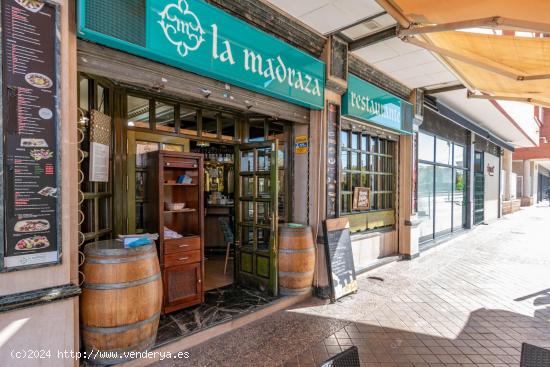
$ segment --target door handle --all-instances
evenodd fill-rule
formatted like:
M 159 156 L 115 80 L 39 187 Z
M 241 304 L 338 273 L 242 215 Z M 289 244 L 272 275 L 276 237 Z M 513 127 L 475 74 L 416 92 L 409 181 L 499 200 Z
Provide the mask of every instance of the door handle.
M 189 257 L 182 257 L 184 258 L 179 258 L 179 261 L 184 261 L 189 259 Z
M 187 247 L 190 245 L 184 244 L 180 245 L 179 244 L 179 248 Z

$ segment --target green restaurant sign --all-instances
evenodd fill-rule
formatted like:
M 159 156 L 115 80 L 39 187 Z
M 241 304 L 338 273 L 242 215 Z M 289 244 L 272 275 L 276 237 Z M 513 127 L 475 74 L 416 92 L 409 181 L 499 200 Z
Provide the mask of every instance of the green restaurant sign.
M 201 0 L 79 0 L 79 37 L 97 43 L 235 85 L 310 108 L 322 109 L 324 105 L 325 64 L 319 60 Z
M 348 80 L 348 89 L 342 100 L 342 115 L 364 120 L 395 131 L 408 134 L 412 133 L 413 108 L 411 103 L 405 101 L 349 73 Z

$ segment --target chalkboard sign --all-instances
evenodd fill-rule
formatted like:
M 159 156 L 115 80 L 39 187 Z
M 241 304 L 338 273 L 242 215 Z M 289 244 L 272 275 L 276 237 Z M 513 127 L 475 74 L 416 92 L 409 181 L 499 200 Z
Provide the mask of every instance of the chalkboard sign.
M 2 58 L 2 126 L 3 144 L 1 148 L 3 155 L 2 169 L 3 175 L 2 189 L 3 199 L 3 242 L 0 268 L 4 271 L 60 263 L 59 203 L 59 180 L 58 129 L 59 125 L 58 104 L 59 87 L 58 82 L 59 49 L 58 6 L 48 1 L 1 0 Z
M 331 289 L 331 300 L 334 301 L 344 296 L 357 291 L 357 284 L 352 250 L 351 243 L 349 222 L 346 217 L 345 218 L 329 219 L 324 221 L 323 225 L 325 240 L 325 247 L 327 267 Z

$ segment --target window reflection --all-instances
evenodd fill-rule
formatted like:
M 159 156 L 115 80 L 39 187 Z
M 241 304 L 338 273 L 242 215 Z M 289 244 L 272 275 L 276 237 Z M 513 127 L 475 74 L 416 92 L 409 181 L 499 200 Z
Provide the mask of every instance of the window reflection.
M 418 142 L 418 160 L 430 161 L 430 162 L 434 161 L 434 137 L 420 132 Z
M 128 127 L 145 128 L 150 128 L 149 119 L 149 100 L 142 98 L 129 95 L 127 97 L 127 123 Z
M 450 165 L 451 165 L 451 159 L 452 143 L 449 141 L 437 138 L 436 141 L 436 162 L 441 164 Z
M 175 107 L 174 105 L 156 101 L 155 104 L 155 128 L 159 131 L 175 133 Z
M 180 112 L 180 133 L 188 135 L 197 135 L 197 112 L 195 109 L 186 107 L 181 105 Z

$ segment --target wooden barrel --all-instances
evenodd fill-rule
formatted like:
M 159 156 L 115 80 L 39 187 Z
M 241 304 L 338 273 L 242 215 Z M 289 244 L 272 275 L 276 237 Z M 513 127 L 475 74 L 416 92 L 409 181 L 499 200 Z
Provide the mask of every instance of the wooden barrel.
M 133 248 L 125 248 L 119 241 L 109 240 L 92 243 L 85 247 L 85 262 L 83 266 L 84 282 L 82 287 L 81 304 L 81 336 L 88 357 L 92 351 L 111 352 L 117 353 L 101 353 L 89 362 L 97 364 L 111 364 L 124 362 L 123 351 L 142 351 L 151 348 L 155 343 L 162 302 L 162 281 L 157 253 L 154 245 L 150 245 Z
M 311 228 L 307 226 L 296 227 L 291 225 L 286 224 L 279 227 L 279 249 L 278 253 L 279 279 L 279 293 L 283 295 L 296 295 L 311 292 L 314 273 L 315 261 L 315 250 Z

